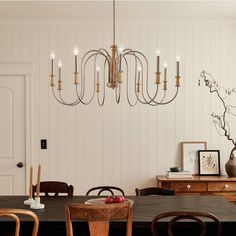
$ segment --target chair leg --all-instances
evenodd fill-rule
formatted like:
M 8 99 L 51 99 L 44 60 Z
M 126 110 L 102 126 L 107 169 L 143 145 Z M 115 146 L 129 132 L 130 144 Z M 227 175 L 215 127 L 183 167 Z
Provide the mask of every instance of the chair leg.
M 70 219 L 70 213 L 69 208 L 67 205 L 65 208 L 66 222 L 66 235 L 69 236 L 73 236 L 73 232 L 72 223 Z

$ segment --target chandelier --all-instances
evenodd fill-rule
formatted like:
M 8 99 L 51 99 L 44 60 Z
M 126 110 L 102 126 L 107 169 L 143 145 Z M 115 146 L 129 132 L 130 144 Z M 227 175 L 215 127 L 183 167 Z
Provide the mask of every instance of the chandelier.
M 117 104 L 120 102 L 121 98 L 122 89 L 124 89 L 129 106 L 134 106 L 138 103 L 152 105 L 150 106 L 165 105 L 173 101 L 178 94 L 180 85 L 179 62 L 179 57 L 176 58 L 175 93 L 169 98 L 167 98 L 167 63 L 164 64 L 164 78 L 161 82 L 160 61 L 160 51 L 157 51 L 156 60 L 156 70 L 153 82 L 152 95 L 149 87 L 150 85 L 148 71 L 148 61 L 146 57 L 142 52 L 128 48 L 126 49 L 122 49 L 117 47 L 115 39 L 115 0 L 113 0 L 113 43 L 111 47 L 111 54 L 105 49 L 93 49 L 88 51 L 81 57 L 80 64 L 78 63 L 79 57 L 79 50 L 75 46 L 74 53 L 75 70 L 73 75 L 74 79 L 75 93 L 76 99 L 72 102 L 66 102 L 62 95 L 62 64 L 60 60 L 58 62 L 58 79 L 57 88 L 58 92 L 54 90 L 56 77 L 54 73 L 54 66 L 55 56 L 54 51 L 51 55 L 51 73 L 49 77 L 52 92 L 56 100 L 63 105 L 74 106 L 80 103 L 86 105 L 90 104 L 96 96 L 99 105 L 103 106 L 105 101 L 107 88 L 112 89 L 114 92 L 115 100 Z M 92 73 L 92 81 L 90 81 L 90 90 L 92 90 L 91 94 L 86 94 L 89 79 L 91 79 L 91 76 L 87 76 L 88 72 Z M 87 68 L 90 63 L 91 68 Z M 80 66 L 80 74 L 78 68 Z M 132 71 L 132 76 L 129 75 Z

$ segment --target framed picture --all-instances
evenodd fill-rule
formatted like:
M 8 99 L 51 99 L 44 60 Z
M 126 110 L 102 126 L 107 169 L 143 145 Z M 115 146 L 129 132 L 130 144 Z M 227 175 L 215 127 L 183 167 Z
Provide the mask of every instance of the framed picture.
M 220 175 L 220 154 L 219 150 L 200 150 L 198 151 L 199 165 L 199 175 Z
M 181 143 L 182 149 L 182 169 L 185 171 L 190 171 L 191 173 L 191 174 L 195 175 L 199 174 L 199 169 L 198 154 L 198 150 L 203 150 L 207 149 L 207 142 L 201 141 L 197 142 L 183 142 Z

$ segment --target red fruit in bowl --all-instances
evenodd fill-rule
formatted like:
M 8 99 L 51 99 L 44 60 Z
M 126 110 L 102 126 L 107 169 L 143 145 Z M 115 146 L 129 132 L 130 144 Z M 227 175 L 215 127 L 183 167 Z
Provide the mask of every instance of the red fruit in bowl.
M 109 204 L 114 203 L 114 200 L 113 196 L 108 196 L 110 197 L 105 198 L 104 202 L 106 203 L 104 204 Z
M 123 196 L 117 196 L 114 201 L 116 203 L 123 203 L 125 199 L 124 198 Z

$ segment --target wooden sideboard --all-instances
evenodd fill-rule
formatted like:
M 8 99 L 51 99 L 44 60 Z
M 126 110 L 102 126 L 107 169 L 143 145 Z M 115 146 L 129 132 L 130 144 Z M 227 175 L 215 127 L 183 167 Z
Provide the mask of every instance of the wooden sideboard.
M 165 176 L 157 176 L 157 186 L 169 189 L 175 189 L 177 195 L 218 195 L 223 196 L 228 200 L 232 202 L 236 203 L 236 177 L 220 176 L 195 176 L 191 179 L 173 178 L 169 178 Z

